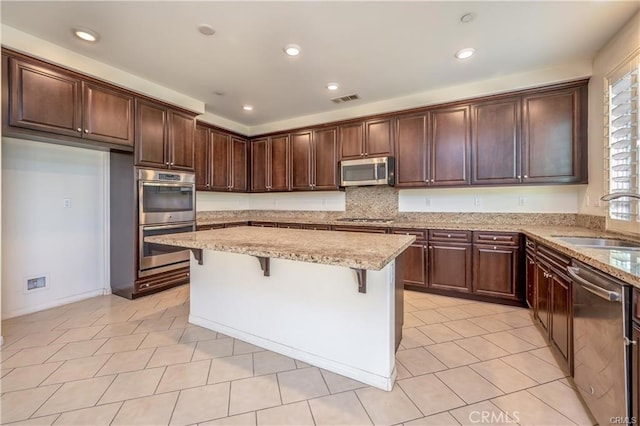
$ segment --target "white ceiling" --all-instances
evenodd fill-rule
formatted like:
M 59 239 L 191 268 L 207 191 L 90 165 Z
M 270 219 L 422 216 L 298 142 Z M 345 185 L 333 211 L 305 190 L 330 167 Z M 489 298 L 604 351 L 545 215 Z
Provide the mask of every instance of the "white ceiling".
M 206 111 L 246 126 L 254 126 L 312 114 L 324 113 L 351 106 L 390 99 L 435 89 L 561 65 L 591 58 L 640 7 L 638 1 L 506 2 L 403 2 L 399 1 L 379 2 L 292 2 L 226 2 L 144 1 L 140 2 L 54 1 L 38 2 L 1 0 L 2 23 L 205 102 Z M 90 28 L 100 33 L 99 43 L 92 45 L 74 38 L 70 29 L 80 26 Z M 478 54 L 466 61 L 456 60 L 454 53 L 464 47 L 474 47 Z M 282 50 L 288 42 L 302 46 L 302 54 L 295 58 L 287 57 Z M 340 105 L 333 104 L 329 98 L 355 93 L 362 99 Z M 198 24 L 211 24 L 216 31 L 215 36 L 207 37 L 197 31 Z M 469 11 L 476 16 L 472 23 L 460 23 L 460 17 Z M 324 85 L 334 81 L 340 84 L 338 92 L 329 92 Z M 242 111 L 242 104 L 254 105 L 254 112 Z

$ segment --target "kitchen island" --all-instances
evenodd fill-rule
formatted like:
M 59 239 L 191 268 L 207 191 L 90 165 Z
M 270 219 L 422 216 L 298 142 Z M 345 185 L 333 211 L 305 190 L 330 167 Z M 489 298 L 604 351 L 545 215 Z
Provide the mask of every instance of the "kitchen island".
M 147 237 L 146 241 L 192 249 L 189 322 L 291 357 L 385 390 L 391 390 L 395 379 L 395 352 L 401 338 L 403 310 L 402 253 L 415 240 L 415 236 L 251 227 L 235 227 L 215 230 Z

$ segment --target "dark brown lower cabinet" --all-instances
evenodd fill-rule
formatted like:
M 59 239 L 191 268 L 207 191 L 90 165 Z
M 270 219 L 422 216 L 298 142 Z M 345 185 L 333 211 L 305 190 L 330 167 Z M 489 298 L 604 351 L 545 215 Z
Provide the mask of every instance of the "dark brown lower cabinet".
M 476 294 L 497 297 L 515 299 L 519 299 L 518 279 L 519 255 L 520 251 L 519 247 L 508 246 L 480 245 L 474 244 L 473 251 L 473 274 L 472 291 Z
M 535 247 L 533 242 L 527 241 L 526 245 L 525 266 L 525 274 L 526 296 L 526 302 L 530 309 L 535 309 L 535 305 L 534 301 L 535 295 L 535 275 L 536 271 L 535 262 Z M 535 316 L 535 310 L 534 313 Z
M 318 230 L 331 230 L 331 225 L 323 224 L 305 224 L 304 226 L 303 224 L 303 229 Z
M 460 293 L 470 293 L 472 281 L 472 233 L 468 231 L 436 230 L 429 230 L 428 237 L 428 273 L 429 287 L 433 289 L 454 291 Z
M 427 271 L 427 246 L 426 231 L 422 230 L 406 229 L 392 229 L 392 234 L 416 235 L 416 241 L 408 248 L 403 252 L 404 272 L 403 276 L 405 287 L 410 289 L 413 287 L 428 288 Z
M 534 314 L 547 333 L 547 338 L 555 352 L 558 359 L 562 361 L 561 366 L 570 374 L 573 370 L 573 359 L 572 355 L 573 349 L 573 318 L 571 281 L 565 272 L 571 259 L 544 246 L 538 245 L 536 252 L 535 295 L 535 305 Z
M 277 226 L 278 228 L 297 229 L 303 229 L 303 224 L 291 223 L 278 223 Z
M 640 367 L 639 369 L 640 361 L 640 349 L 638 344 L 631 345 L 631 397 L 632 417 L 639 420 L 640 412 Z M 631 327 L 631 339 L 635 342 L 640 342 L 640 325 L 634 321 Z M 637 289 L 634 289 L 634 293 L 636 293 Z
M 572 328 L 572 309 L 571 282 L 569 278 L 559 272 L 554 270 L 550 278 L 551 290 L 551 306 L 550 313 L 551 317 L 550 332 L 550 340 L 553 344 L 560 352 L 568 364 L 571 365 Z

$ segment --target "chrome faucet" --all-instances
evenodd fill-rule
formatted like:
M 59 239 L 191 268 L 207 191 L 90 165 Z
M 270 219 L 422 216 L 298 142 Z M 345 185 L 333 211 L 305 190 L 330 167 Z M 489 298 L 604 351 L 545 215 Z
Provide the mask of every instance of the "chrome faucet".
M 603 201 L 609 201 L 620 198 L 625 197 L 640 199 L 640 194 L 638 193 L 624 192 L 621 192 L 617 193 L 612 193 L 606 194 L 599 198 Z

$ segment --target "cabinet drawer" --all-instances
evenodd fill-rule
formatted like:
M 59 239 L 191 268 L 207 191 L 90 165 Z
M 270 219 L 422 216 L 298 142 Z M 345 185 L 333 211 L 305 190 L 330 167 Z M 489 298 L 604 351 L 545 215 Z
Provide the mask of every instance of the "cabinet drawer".
M 531 251 L 535 253 L 536 247 L 536 245 L 534 241 L 529 239 L 526 239 L 525 243 L 526 249 L 527 251 Z
M 360 232 L 377 233 L 387 233 L 387 228 L 373 227 L 346 226 L 334 225 L 333 228 L 334 231 Z
M 278 228 L 297 229 L 303 229 L 303 224 L 295 223 L 278 223 L 277 226 Z
M 331 225 L 325 224 L 305 224 L 303 228 L 305 229 L 316 230 L 331 230 Z
M 202 231 L 214 229 L 220 229 L 225 227 L 225 225 L 223 224 L 210 224 L 206 225 L 197 225 L 196 230 L 197 231 Z
M 554 268 L 558 271 L 566 274 L 566 268 L 570 263 L 570 258 L 555 251 L 545 246 L 539 245 L 538 244 L 536 253 L 537 255 L 537 259 L 542 261 L 550 266 Z
M 276 227 L 276 223 L 272 222 L 266 222 L 256 221 L 252 221 L 251 224 L 251 226 L 264 227 Z
M 474 231 L 473 234 L 473 239 L 474 243 L 486 244 L 503 245 L 511 245 L 518 246 L 520 241 L 518 233 L 496 232 L 492 232 Z
M 248 226 L 249 224 L 249 222 L 235 222 L 231 223 L 228 223 L 223 226 L 226 228 L 235 227 Z
M 427 240 L 427 232 L 426 230 L 414 229 L 393 229 L 392 227 L 391 232 L 392 234 L 413 235 L 417 238 L 414 244 L 419 243 L 426 242 Z
M 441 230 L 430 230 L 428 234 L 429 241 L 464 242 L 472 242 L 472 231 L 463 231 Z

